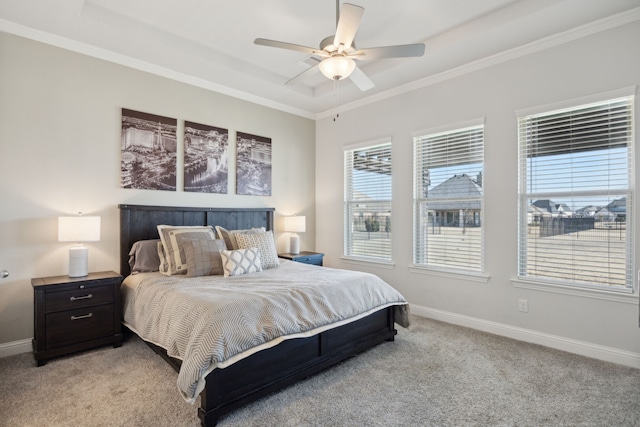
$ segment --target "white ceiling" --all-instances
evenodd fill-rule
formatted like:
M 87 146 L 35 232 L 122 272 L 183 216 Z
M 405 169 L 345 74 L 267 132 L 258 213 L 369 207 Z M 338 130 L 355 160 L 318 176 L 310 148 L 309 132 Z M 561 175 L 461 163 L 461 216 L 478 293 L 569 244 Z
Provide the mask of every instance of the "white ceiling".
M 0 31 L 9 32 L 225 93 L 310 118 L 322 117 L 339 105 L 343 108 L 360 105 L 498 61 L 640 19 L 640 0 L 400 0 L 383 2 L 379 0 L 350 0 L 366 9 L 355 39 L 359 48 L 425 42 L 426 50 L 424 57 L 358 62 L 361 68 L 376 85 L 373 89 L 362 93 L 348 80 L 340 81 L 336 97 L 335 84 L 318 73 L 304 82 L 291 86 L 284 83 L 308 67 L 304 53 L 253 45 L 253 41 L 257 36 L 316 48 L 324 37 L 334 34 L 336 22 L 335 0 L 179 0 L 1 0 L 0 5 Z

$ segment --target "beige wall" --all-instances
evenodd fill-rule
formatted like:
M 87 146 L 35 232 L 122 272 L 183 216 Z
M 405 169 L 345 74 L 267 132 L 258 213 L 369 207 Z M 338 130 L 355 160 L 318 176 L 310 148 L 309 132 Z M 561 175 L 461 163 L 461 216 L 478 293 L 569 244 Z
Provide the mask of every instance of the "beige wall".
M 102 240 L 90 245 L 89 270 L 119 270 L 118 203 L 190 206 L 257 207 L 276 207 L 276 240 L 279 252 L 288 250 L 288 237 L 282 230 L 282 216 L 295 213 L 307 215 L 307 232 L 301 235 L 301 248 L 306 251 L 315 249 L 315 126 L 314 121 L 206 90 L 0 32 L 0 268 L 10 271 L 10 277 L 0 280 L 0 356 L 3 345 L 29 339 L 33 334 L 33 301 L 30 278 L 68 273 L 68 244 L 57 243 L 57 216 L 81 212 L 102 216 Z M 235 158 L 235 131 L 242 131 L 272 138 L 272 197 L 235 196 L 235 162 L 230 162 L 229 195 L 120 189 L 120 134 L 121 107 L 179 119 L 178 189 L 182 186 L 180 123 L 184 120 L 230 129 L 230 159 Z
M 571 292 L 556 287 L 547 291 L 522 287 L 515 279 L 517 275 L 517 132 L 516 111 L 588 96 L 640 84 L 640 55 L 635 54 L 640 36 L 640 21 L 471 72 L 407 93 L 352 110 L 343 110 L 335 123 L 330 116 L 317 121 L 316 172 L 317 234 L 317 249 L 326 253 L 325 263 L 335 267 L 366 270 L 379 275 L 402 292 L 412 304 L 413 312 L 485 330 L 640 367 L 640 329 L 638 325 L 638 296 L 603 296 L 595 292 Z M 409 269 L 412 259 L 412 133 L 481 118 L 485 119 L 485 215 L 484 220 L 486 284 L 461 275 L 420 274 Z M 393 175 L 392 255 L 395 265 L 391 268 L 382 268 L 373 264 L 350 264 L 341 258 L 343 251 L 342 170 L 344 145 L 377 140 L 392 137 Z M 636 248 L 640 240 L 640 205 L 636 178 L 634 212 Z M 529 313 L 518 312 L 518 299 L 528 299 Z M 640 106 L 636 100 L 636 148 L 640 140 L 637 125 L 640 121 Z M 639 150 L 635 150 L 635 168 L 640 167 Z M 640 256 L 636 250 L 634 262 L 636 267 L 640 266 Z

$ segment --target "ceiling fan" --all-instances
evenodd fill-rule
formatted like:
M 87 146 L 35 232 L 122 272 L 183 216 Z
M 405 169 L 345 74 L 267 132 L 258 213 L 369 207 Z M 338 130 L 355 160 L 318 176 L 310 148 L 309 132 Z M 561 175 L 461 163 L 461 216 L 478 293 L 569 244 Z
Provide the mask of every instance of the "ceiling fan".
M 423 43 L 403 45 L 357 49 L 354 42 L 354 38 L 359 26 L 364 11 L 362 7 L 345 2 L 340 10 L 339 0 L 336 0 L 336 30 L 335 35 L 328 36 L 321 41 L 318 49 L 290 43 L 260 38 L 256 38 L 254 44 L 291 50 L 310 54 L 318 63 L 285 83 L 292 84 L 303 79 L 319 70 L 326 77 L 335 81 L 349 78 L 362 92 L 370 89 L 375 85 L 356 64 L 354 60 L 373 60 L 387 58 L 412 57 L 421 57 L 424 53 L 425 47 Z

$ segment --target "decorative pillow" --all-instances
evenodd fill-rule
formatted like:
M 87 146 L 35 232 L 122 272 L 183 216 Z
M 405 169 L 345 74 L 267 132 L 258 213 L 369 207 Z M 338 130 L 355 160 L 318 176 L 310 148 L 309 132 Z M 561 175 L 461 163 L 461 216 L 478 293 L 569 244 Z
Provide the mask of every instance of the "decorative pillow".
M 163 246 L 161 241 L 157 241 L 157 250 L 158 256 L 160 261 L 159 270 L 161 273 L 166 274 L 168 270 L 168 267 L 166 257 L 166 253 Z
M 260 256 L 258 248 L 244 248 L 246 249 L 230 250 L 224 250 L 220 251 L 224 273 L 224 277 L 236 276 L 239 275 L 262 271 Z
M 215 226 L 218 237 L 224 239 L 226 246 L 228 250 L 232 250 L 239 249 L 235 235 L 239 234 L 258 233 L 265 232 L 265 227 L 261 227 L 248 229 L 236 230 L 228 230 L 220 226 Z
M 212 226 L 181 226 L 159 225 L 157 227 L 166 255 L 167 272 L 162 272 L 169 276 L 177 274 L 186 274 L 187 270 L 186 257 L 184 250 L 184 242 L 191 240 L 215 240 L 215 233 Z
M 223 275 L 222 261 L 220 251 L 226 249 L 224 240 L 219 239 L 217 240 L 192 240 L 185 243 L 184 248 L 186 257 L 187 269 L 187 277 L 192 277 L 214 275 Z
M 129 262 L 131 273 L 133 274 L 141 272 L 150 272 L 159 271 L 160 261 L 157 249 L 157 245 L 160 241 L 160 239 L 155 239 L 151 240 L 146 240 L 138 241 L 133 244 L 129 254 Z
M 236 234 L 237 243 L 239 248 L 244 248 L 257 247 L 259 250 L 262 267 L 264 269 L 269 269 L 279 267 L 279 260 L 272 231 L 266 231 L 268 232 L 249 234 Z

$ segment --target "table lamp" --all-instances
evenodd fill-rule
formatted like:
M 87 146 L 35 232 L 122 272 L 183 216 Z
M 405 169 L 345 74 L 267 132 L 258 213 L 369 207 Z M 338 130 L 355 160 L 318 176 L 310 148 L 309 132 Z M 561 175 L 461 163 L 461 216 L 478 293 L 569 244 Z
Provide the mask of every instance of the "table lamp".
M 83 277 L 88 275 L 88 248 L 81 243 L 84 242 L 100 241 L 100 216 L 83 216 L 80 214 L 77 216 L 67 216 L 58 218 L 58 241 L 63 242 L 76 242 L 76 245 L 72 246 L 69 251 L 69 277 Z
M 296 233 L 306 231 L 306 216 L 290 216 L 284 218 L 284 228 L 285 232 L 291 232 L 292 234 L 290 238 L 290 254 L 300 254 L 300 237 Z

